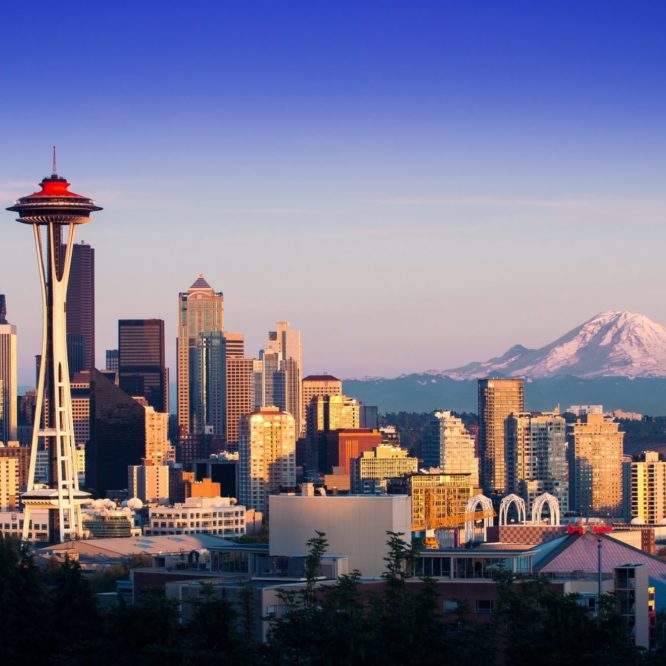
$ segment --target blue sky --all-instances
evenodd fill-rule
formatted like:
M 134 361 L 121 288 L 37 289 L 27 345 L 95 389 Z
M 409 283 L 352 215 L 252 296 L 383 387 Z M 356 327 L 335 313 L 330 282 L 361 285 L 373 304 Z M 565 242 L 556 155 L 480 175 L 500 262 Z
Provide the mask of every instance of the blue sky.
M 166 320 L 172 368 L 177 294 L 202 270 L 213 287 L 225 292 L 227 328 L 246 332 L 250 352 L 256 351 L 275 320 L 288 319 L 303 332 L 305 371 L 329 371 L 344 376 L 381 375 L 454 366 L 500 353 L 515 342 L 538 347 L 600 311 L 611 308 L 638 311 L 666 324 L 664 248 L 666 232 L 666 88 L 665 6 L 655 2 L 277 2 L 45 3 L 6 3 L 0 11 L 0 195 L 6 206 L 48 173 L 50 144 L 58 144 L 60 173 L 105 208 L 79 236 L 97 249 L 97 358 L 115 344 L 117 318 L 160 317 Z M 40 334 L 38 282 L 30 232 L 6 214 L 1 240 L 0 293 L 6 292 L 11 320 L 19 326 L 22 383 L 29 383 Z

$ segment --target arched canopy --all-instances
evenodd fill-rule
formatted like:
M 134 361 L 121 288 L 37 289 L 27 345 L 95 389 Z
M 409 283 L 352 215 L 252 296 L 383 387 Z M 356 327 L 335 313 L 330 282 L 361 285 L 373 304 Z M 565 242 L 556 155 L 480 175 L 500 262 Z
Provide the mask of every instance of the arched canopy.
M 501 501 L 499 511 L 499 525 L 508 525 L 508 512 L 512 504 L 515 504 L 518 517 L 518 523 L 523 524 L 526 522 L 526 507 L 524 499 L 515 494 L 511 494 L 504 497 Z
M 560 508 L 558 499 L 554 496 L 548 493 L 544 493 L 535 498 L 532 508 L 532 523 L 536 525 L 541 524 L 542 520 L 542 515 L 544 506 L 547 505 L 549 509 L 551 525 L 560 525 Z
M 477 511 L 483 513 L 483 532 L 485 541 L 487 527 L 493 525 L 493 519 L 494 511 L 491 499 L 481 494 L 478 494 L 469 499 L 465 509 L 465 542 L 469 542 L 473 540 L 474 536 L 474 529 Z

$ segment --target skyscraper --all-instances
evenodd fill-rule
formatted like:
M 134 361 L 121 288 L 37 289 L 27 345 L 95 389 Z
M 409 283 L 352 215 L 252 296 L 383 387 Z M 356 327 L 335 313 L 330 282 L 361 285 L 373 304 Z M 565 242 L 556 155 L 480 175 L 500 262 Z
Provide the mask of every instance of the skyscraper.
M 475 454 L 475 446 L 474 437 L 469 434 L 461 419 L 455 416 L 449 411 L 438 411 L 433 414 L 422 449 L 423 464 L 427 467 L 439 468 L 442 474 L 469 474 L 469 484 L 475 488 L 479 488 L 479 461 Z
M 529 513 L 535 498 L 546 492 L 558 498 L 562 514 L 568 511 L 569 495 L 566 431 L 566 420 L 557 412 L 549 413 L 513 413 L 506 420 L 506 452 L 507 492 L 518 494 L 524 499 Z
M 660 459 L 659 453 L 655 451 L 645 451 L 640 455 L 639 460 L 623 463 L 628 469 L 628 487 L 624 490 L 627 494 L 625 500 L 628 509 L 626 519 L 631 520 L 637 518 L 647 524 L 659 524 L 666 516 L 666 462 Z
M 619 431 L 619 423 L 602 414 L 587 414 L 583 419 L 579 419 L 571 426 L 570 471 L 570 506 L 583 516 L 595 516 L 602 517 L 622 515 L 622 490 L 623 486 L 622 465 L 624 432 Z
M 16 327 L 8 323 L 6 317 L 6 303 L 4 295 L 0 295 L 0 442 L 6 442 L 17 439 L 17 342 Z
M 197 349 L 201 334 L 222 333 L 224 329 L 224 298 L 222 292 L 215 292 L 200 273 L 187 292 L 181 292 L 178 297 L 177 380 L 178 404 L 178 423 L 181 436 L 191 433 L 194 419 L 193 412 L 196 402 L 193 398 L 192 391 L 196 390 L 193 377 L 197 367 Z
M 30 533 L 30 520 L 33 509 L 49 509 L 49 533 L 61 540 L 83 536 L 81 505 L 88 497 L 78 489 L 77 455 L 74 437 L 66 338 L 66 318 L 65 305 L 73 251 L 75 231 L 78 225 L 89 222 L 91 213 L 101 209 L 89 198 L 70 192 L 68 182 L 56 174 L 54 151 L 53 174 L 40 182 L 41 190 L 18 200 L 9 210 L 19 213 L 18 221 L 32 226 L 35 240 L 42 293 L 42 312 L 44 324 L 32 446 L 30 472 L 26 493 L 21 497 L 25 508 L 23 537 L 26 541 Z M 50 488 L 35 488 L 34 470 L 40 439 L 48 450 L 50 473 Z M 46 244 L 42 243 L 42 232 L 46 235 Z M 45 425 L 41 421 L 45 411 Z
M 131 396 L 143 396 L 156 411 L 169 412 L 168 385 L 168 371 L 165 365 L 164 321 L 160 319 L 140 319 L 138 320 L 118 320 L 119 382 L 121 389 Z
M 93 369 L 95 364 L 95 265 L 94 248 L 83 242 L 73 245 L 70 278 L 67 293 L 66 307 L 67 329 L 67 345 L 70 376 L 79 371 Z
M 308 433 L 307 422 L 310 403 L 315 396 L 322 396 L 342 395 L 342 381 L 334 376 L 327 374 L 321 375 L 309 375 L 302 380 L 302 398 L 303 432 Z
M 276 407 L 263 407 L 241 418 L 239 432 L 239 502 L 248 508 L 252 508 L 265 514 L 268 512 L 268 495 L 295 487 L 295 426 L 293 416 L 280 410 Z
M 522 379 L 500 379 L 490 378 L 478 380 L 479 451 L 481 462 L 481 483 L 485 492 L 503 494 L 506 490 L 505 437 L 505 420 L 513 412 L 524 412 L 524 383 Z
M 118 372 L 119 366 L 119 354 L 118 349 L 107 349 L 105 355 L 105 370 L 113 372 Z

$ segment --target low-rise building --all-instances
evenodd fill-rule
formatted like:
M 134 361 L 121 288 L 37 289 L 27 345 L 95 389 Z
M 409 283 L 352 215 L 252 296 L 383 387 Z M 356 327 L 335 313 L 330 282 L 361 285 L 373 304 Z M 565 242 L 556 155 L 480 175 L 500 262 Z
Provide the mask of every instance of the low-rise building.
M 147 535 L 195 534 L 201 533 L 219 536 L 228 538 L 241 536 L 246 533 L 246 510 L 244 506 L 236 504 L 229 498 L 220 498 L 191 497 L 186 499 L 184 503 L 178 503 L 171 507 L 162 506 L 149 508 L 149 521 L 143 532 Z
M 387 479 L 401 476 L 418 471 L 418 459 L 409 456 L 407 451 L 399 447 L 382 444 L 368 451 L 361 452 L 360 457 L 351 459 L 351 492 L 357 494 L 372 494 L 385 489 Z

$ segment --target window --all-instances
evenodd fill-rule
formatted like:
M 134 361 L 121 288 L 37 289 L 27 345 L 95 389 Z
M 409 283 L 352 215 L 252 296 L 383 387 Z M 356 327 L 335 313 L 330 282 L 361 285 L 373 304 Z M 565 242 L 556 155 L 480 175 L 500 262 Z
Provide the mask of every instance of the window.
M 481 599 L 476 601 L 475 607 L 476 613 L 481 614 L 489 614 L 493 612 L 494 606 L 494 600 L 483 600 Z
M 460 602 L 456 600 L 445 600 L 443 603 L 443 613 L 454 613 L 458 611 L 460 606 Z

